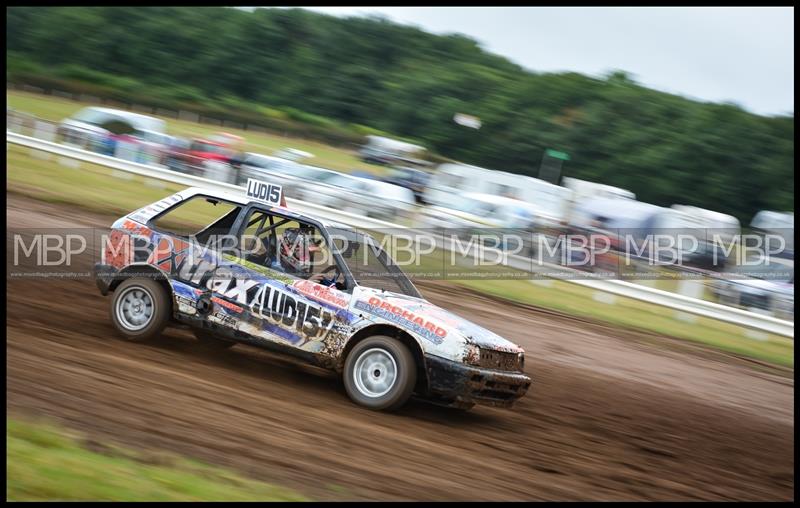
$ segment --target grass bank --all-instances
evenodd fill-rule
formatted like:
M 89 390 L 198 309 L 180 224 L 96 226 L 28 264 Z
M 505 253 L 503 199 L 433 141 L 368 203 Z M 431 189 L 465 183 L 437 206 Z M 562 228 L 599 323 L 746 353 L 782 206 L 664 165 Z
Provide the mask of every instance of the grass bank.
M 289 490 L 243 477 L 233 472 L 174 455 L 136 452 L 118 447 L 88 441 L 78 434 L 50 424 L 7 419 L 7 500 L 14 501 L 287 501 L 305 501 L 303 496 Z

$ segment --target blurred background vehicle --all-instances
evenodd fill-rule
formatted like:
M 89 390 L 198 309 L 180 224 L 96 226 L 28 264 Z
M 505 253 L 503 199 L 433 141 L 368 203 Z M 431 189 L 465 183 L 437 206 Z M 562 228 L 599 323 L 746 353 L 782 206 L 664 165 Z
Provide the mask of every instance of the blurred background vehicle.
M 71 117 L 63 119 L 58 126 L 56 136 L 62 142 L 113 156 L 123 155 L 124 158 L 146 163 L 162 161 L 163 155 L 160 149 L 166 139 L 166 123 L 162 119 L 127 111 L 101 107 L 86 107 Z M 132 155 L 117 154 L 120 148 Z
M 437 206 L 447 207 L 450 201 L 465 193 L 480 193 L 518 199 L 535 205 L 551 217 L 562 219 L 566 217 L 572 192 L 570 189 L 525 175 L 507 173 L 464 164 L 446 163 L 437 167 L 430 179 L 424 196 L 425 202 Z
M 239 136 L 226 133 L 217 133 L 204 138 L 193 138 L 188 146 L 180 145 L 171 150 L 166 164 L 172 170 L 200 176 L 211 176 L 206 173 L 213 173 L 212 179 L 229 182 L 234 182 L 237 176 L 230 166 L 237 166 L 241 163 L 243 139 Z
M 452 199 L 448 205 L 434 206 L 428 206 L 420 213 L 419 226 L 430 228 L 471 228 L 475 227 L 504 228 L 532 228 L 537 224 L 536 220 L 548 218 L 542 210 L 535 205 L 521 200 L 505 197 L 482 193 L 465 193 Z
M 587 200 L 593 198 L 623 199 L 636 200 L 636 195 L 631 191 L 617 187 L 600 183 L 583 180 L 571 177 L 563 177 L 561 182 L 563 186 L 571 190 L 571 195 L 566 214 L 568 216 L 574 212 L 575 207 Z
M 768 260 L 762 259 L 750 259 L 746 261 L 751 265 L 737 267 L 736 271 L 747 276 L 731 276 L 727 279 L 717 279 L 710 282 L 711 290 L 721 304 L 731 305 L 748 310 L 770 314 L 780 318 L 793 320 L 794 312 L 794 272 L 793 261 L 773 257 Z
M 282 185 L 284 193 L 287 197 L 298 198 L 300 188 L 320 182 L 341 174 L 337 171 L 300 164 L 296 162 L 272 156 L 248 152 L 244 154 L 242 162 L 237 172 L 236 185 L 245 185 L 248 178 L 265 179 Z
M 342 174 L 337 174 L 320 180 L 297 191 L 298 199 L 374 218 L 387 219 L 410 218 L 413 210 L 414 202 L 413 192 L 406 188 L 385 182 Z
M 181 172 L 198 175 L 202 175 L 205 164 L 208 161 L 229 162 L 235 153 L 225 145 L 221 143 L 201 138 L 196 138 L 191 140 L 189 146 L 184 148 L 179 148 L 173 151 L 169 160 L 170 164 L 170 169 Z
M 793 259 L 794 243 L 794 212 L 781 212 L 765 210 L 761 210 L 755 214 L 750 224 L 751 227 L 754 231 L 763 235 L 769 234 L 781 237 L 785 243 L 785 248 L 776 255 Z
M 414 163 L 418 163 L 422 161 L 422 157 L 426 150 L 424 147 L 401 141 L 381 136 L 372 135 L 368 135 L 366 144 L 360 149 L 359 154 L 362 161 L 374 164 L 386 165 Z
M 730 239 L 738 233 L 738 220 L 729 216 L 718 215 L 688 207 L 667 208 L 634 200 L 603 197 L 587 200 L 576 207 L 569 224 L 576 230 L 602 230 L 612 237 L 624 237 L 635 242 L 637 250 L 633 251 L 643 261 L 654 261 L 669 264 L 679 261 L 682 267 L 718 271 L 724 269 L 729 257 L 721 245 L 708 236 L 710 232 L 717 232 L 724 239 Z M 671 241 L 677 251 L 678 259 L 667 258 L 673 254 L 659 248 L 667 247 Z
M 388 176 L 384 177 L 384 181 L 396 185 L 409 189 L 414 193 L 416 203 L 421 204 L 425 204 L 424 195 L 431 175 L 428 171 L 419 167 L 414 167 L 410 166 L 397 166 L 390 168 Z
M 724 270 L 730 256 L 725 255 L 724 249 L 737 241 L 738 236 L 742 233 L 739 220 L 731 215 L 713 211 L 694 206 L 674 204 L 670 208 L 682 214 L 674 217 L 677 222 L 666 222 L 663 227 L 670 228 L 674 227 L 682 234 L 691 234 L 698 240 L 698 246 L 690 252 L 685 252 L 683 262 L 685 266 L 706 270 Z M 690 224 L 688 232 L 684 229 L 688 220 Z

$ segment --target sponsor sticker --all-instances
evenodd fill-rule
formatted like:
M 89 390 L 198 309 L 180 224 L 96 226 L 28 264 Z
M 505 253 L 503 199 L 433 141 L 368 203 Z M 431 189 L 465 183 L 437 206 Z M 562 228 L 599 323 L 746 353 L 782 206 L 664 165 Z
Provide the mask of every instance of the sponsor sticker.
M 346 308 L 350 304 L 346 294 L 333 287 L 328 287 L 305 279 L 296 281 L 291 285 L 300 293 L 312 299 L 331 304 L 340 308 Z
M 228 327 L 235 328 L 237 323 L 234 318 L 222 312 L 219 311 L 212 314 L 208 317 L 208 320 Z
M 355 308 L 364 311 L 400 325 L 418 334 L 436 344 L 440 344 L 447 335 L 447 331 L 443 328 L 407 310 L 376 297 L 370 297 L 367 302 L 361 301 L 356 301 Z
M 243 309 L 241 307 L 222 299 L 218 297 L 211 297 L 211 301 L 233 312 L 237 313 L 241 313 Z
M 277 325 L 276 333 L 290 342 L 302 341 L 303 336 L 309 340 L 321 340 L 325 338 L 333 326 L 336 317 L 335 313 L 318 304 L 302 301 L 293 294 L 270 284 L 252 280 L 231 278 L 221 270 L 207 282 L 206 287 L 224 297 L 229 304 L 234 301 L 251 312 L 253 316 L 260 318 L 267 324 Z

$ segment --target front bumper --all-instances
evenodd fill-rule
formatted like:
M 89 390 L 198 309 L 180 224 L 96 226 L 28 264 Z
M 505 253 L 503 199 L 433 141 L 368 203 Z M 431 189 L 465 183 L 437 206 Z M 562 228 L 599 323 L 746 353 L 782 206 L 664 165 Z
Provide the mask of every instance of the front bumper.
M 425 354 L 425 360 L 429 390 L 433 395 L 462 404 L 470 404 L 474 403 L 500 407 L 510 407 L 520 398 L 525 395 L 531 384 L 531 378 L 524 373 L 495 370 L 471 366 Z

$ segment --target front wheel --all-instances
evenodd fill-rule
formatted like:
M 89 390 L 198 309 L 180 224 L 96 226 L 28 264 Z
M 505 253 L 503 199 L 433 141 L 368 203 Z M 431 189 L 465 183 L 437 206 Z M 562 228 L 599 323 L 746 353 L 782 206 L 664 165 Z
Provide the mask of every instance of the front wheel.
M 416 366 L 413 356 L 406 346 L 398 340 L 385 336 L 374 336 L 363 340 L 356 345 L 346 359 L 343 374 L 345 388 L 350 398 L 355 402 L 370 409 L 391 411 L 398 409 L 406 403 L 412 394 L 416 381 Z
M 171 312 L 171 303 L 166 291 L 162 285 L 151 279 L 131 278 L 124 281 L 116 288 L 111 303 L 111 315 L 113 324 L 126 340 L 133 342 L 142 342 L 158 337 L 168 323 Z

